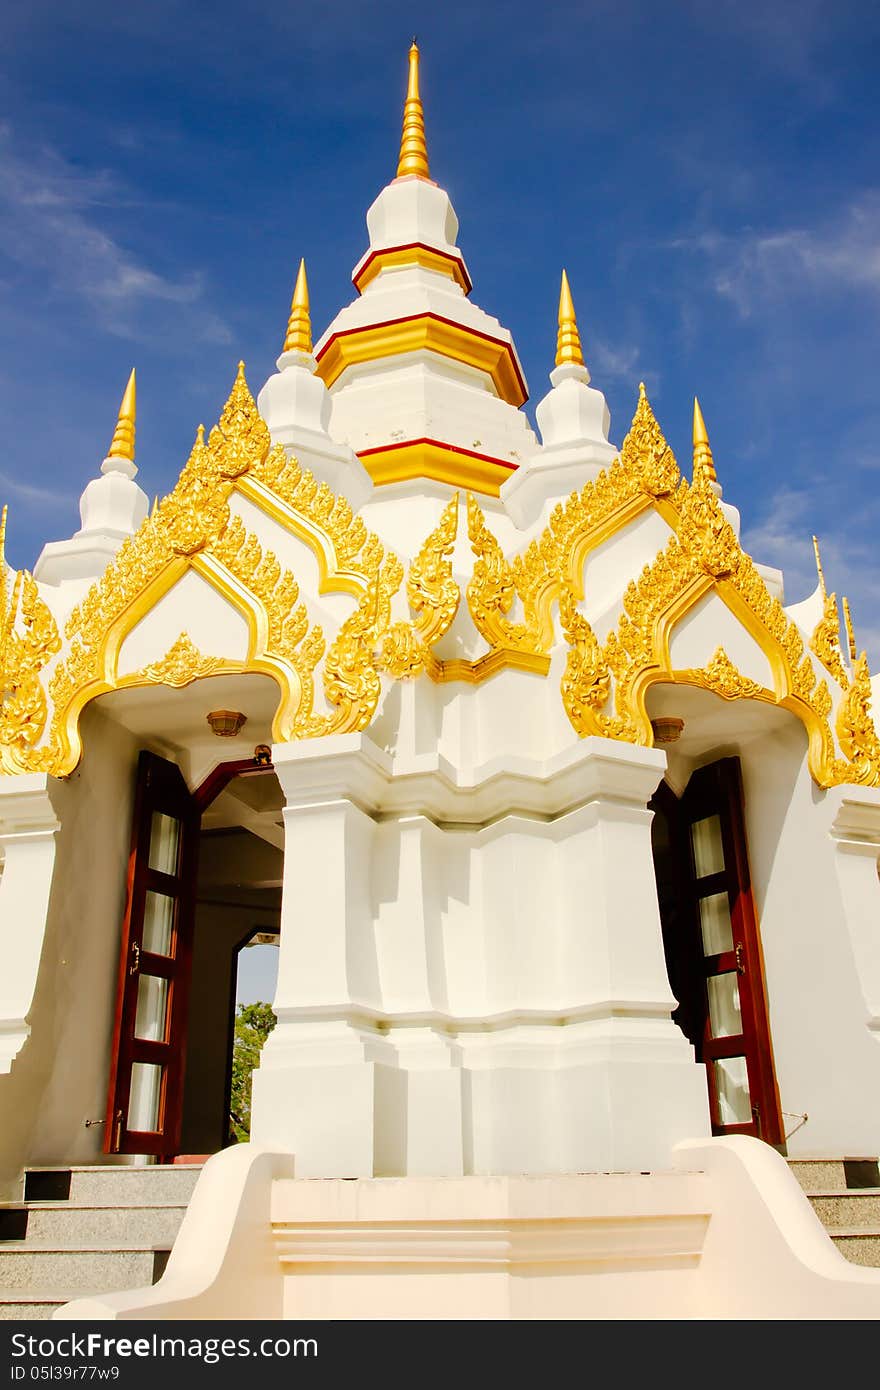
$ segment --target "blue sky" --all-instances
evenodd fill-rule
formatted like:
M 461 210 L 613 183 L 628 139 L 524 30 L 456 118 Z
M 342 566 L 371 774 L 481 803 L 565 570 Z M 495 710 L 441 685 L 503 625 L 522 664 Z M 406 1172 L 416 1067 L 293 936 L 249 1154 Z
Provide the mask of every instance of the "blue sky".
M 410 36 L 418 33 L 432 175 L 452 194 L 477 302 L 513 330 L 535 403 L 545 392 L 552 360 L 560 267 L 568 267 L 588 363 L 612 410 L 612 438 L 623 439 L 642 377 L 680 463 L 689 468 L 691 397 L 700 395 L 726 497 L 743 511 L 745 544 L 760 561 L 785 566 L 789 603 L 814 587 L 810 533 L 819 532 L 829 585 L 849 594 L 858 631 L 876 670 L 880 662 L 877 543 L 880 514 L 880 122 L 877 73 L 880 7 L 868 3 L 560 0 L 554 5 L 377 3 L 206 5 L 160 0 L 70 5 L 35 0 L 6 10 L 0 75 L 0 493 L 11 505 L 9 560 L 32 566 L 44 540 L 67 536 L 78 526 L 77 497 L 104 457 L 129 368 L 137 365 L 139 481 L 152 494 L 172 487 L 199 421 L 214 422 L 242 356 L 255 390 L 274 365 L 299 256 L 307 257 L 316 336 L 352 293 L 349 273 L 366 245 L 364 211 L 394 173 Z

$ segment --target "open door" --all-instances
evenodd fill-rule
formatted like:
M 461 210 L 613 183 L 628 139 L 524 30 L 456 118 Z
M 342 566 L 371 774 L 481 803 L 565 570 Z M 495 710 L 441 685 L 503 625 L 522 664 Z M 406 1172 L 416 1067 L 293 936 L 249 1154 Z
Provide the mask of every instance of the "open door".
M 177 765 L 144 750 L 139 758 L 126 908 L 123 919 L 115 1034 L 111 1062 L 105 1152 L 171 1156 L 179 1150 L 186 1030 L 200 818 L 200 811 Z
M 749 1133 L 778 1146 L 783 1140 L 778 1094 L 775 1080 L 758 924 L 752 893 L 743 811 L 739 760 L 731 756 L 695 771 L 680 801 L 664 783 L 650 804 L 655 812 L 653 839 L 659 901 L 670 984 L 680 1004 L 674 1017 L 695 1047 L 696 1055 L 706 1066 L 712 1126 L 714 1134 Z

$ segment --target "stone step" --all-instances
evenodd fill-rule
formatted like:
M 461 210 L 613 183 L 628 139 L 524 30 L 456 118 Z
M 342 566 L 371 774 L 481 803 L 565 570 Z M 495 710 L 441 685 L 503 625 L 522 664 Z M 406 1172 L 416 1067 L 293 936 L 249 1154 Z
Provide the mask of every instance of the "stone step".
M 202 1168 L 201 1164 L 189 1165 L 101 1165 L 26 1169 L 23 1196 L 26 1203 L 60 1202 L 68 1201 L 81 1206 L 155 1206 L 163 1204 L 188 1204 Z
M 187 1208 L 182 1204 L 158 1203 L 150 1206 L 139 1204 L 114 1207 L 57 1202 L 24 1204 L 0 1204 L 0 1251 L 4 1241 L 51 1242 L 67 1246 L 79 1242 L 136 1245 L 172 1244 Z
M 810 1192 L 808 1196 L 815 1213 L 828 1229 L 837 1227 L 856 1228 L 865 1227 L 880 1233 L 880 1188 L 868 1189 L 852 1189 L 845 1191 Z
M 877 1159 L 861 1158 L 821 1157 L 787 1159 L 789 1167 L 806 1193 L 842 1191 L 880 1186 L 880 1173 Z
M 118 1244 L 82 1244 L 75 1247 L 46 1242 L 6 1242 L 0 1249 L 0 1287 L 35 1294 L 43 1289 L 64 1288 L 75 1295 L 132 1288 L 153 1283 L 167 1261 L 168 1247 Z
M 827 1228 L 830 1236 L 839 1251 L 850 1262 L 865 1266 L 880 1268 L 880 1229 L 868 1231 L 861 1227 L 846 1228 L 842 1227 Z
M 36 1293 L 23 1290 L 0 1287 L 0 1320 L 15 1321 L 49 1320 L 57 1309 L 73 1299 L 81 1296 L 81 1291 L 67 1290 L 42 1290 Z

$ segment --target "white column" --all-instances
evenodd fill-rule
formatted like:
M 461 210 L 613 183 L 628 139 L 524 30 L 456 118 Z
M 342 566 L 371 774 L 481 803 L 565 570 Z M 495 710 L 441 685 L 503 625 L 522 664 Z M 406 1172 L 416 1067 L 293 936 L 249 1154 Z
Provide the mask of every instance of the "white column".
M 30 1031 L 27 1017 L 32 1004 L 43 945 L 55 857 L 55 835 L 60 827 L 50 797 L 50 778 L 41 773 L 0 777 L 0 845 L 4 854 L 0 893 L 0 960 L 4 961 L 0 978 L 0 1073 L 9 1072 Z
M 836 848 L 836 869 L 858 974 L 867 1011 L 866 1025 L 880 1042 L 880 879 L 877 874 L 880 861 L 880 789 L 847 785 L 832 789 L 827 793 L 834 818 L 830 832 Z

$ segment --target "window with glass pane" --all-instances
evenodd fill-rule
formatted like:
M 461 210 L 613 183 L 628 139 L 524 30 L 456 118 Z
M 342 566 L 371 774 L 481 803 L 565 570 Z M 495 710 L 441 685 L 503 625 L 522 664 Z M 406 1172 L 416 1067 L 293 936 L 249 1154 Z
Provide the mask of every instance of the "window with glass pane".
M 142 1040 L 160 1042 L 165 1042 L 168 995 L 168 981 L 164 978 L 148 975 L 140 975 L 138 982 L 138 991 L 134 1033 L 135 1037 Z
M 744 1124 L 751 1124 L 753 1120 L 746 1060 L 744 1055 L 716 1059 L 713 1063 L 719 1116 L 721 1125 Z
M 699 900 L 699 910 L 704 952 L 706 956 L 714 956 L 733 949 L 733 938 L 728 895 L 726 891 L 718 894 L 713 894 Z
M 159 812 L 154 812 L 152 816 L 150 844 L 148 863 L 150 868 L 173 876 L 177 870 L 179 841 L 180 837 L 180 822 L 176 819 Z
M 736 1036 L 742 1034 L 742 1018 L 737 974 L 732 972 L 711 976 L 707 979 L 711 1035 L 716 1038 Z
M 164 1068 L 158 1064 L 137 1062 L 132 1064 L 127 1126 L 129 1130 L 141 1132 L 157 1132 L 159 1127 L 159 1112 L 162 1080 Z
M 715 814 L 692 823 L 690 830 L 696 878 L 700 879 L 725 869 L 720 817 Z
M 143 935 L 142 942 L 143 950 L 161 955 L 170 955 L 173 929 L 174 909 L 174 899 L 148 889 L 145 899 Z

